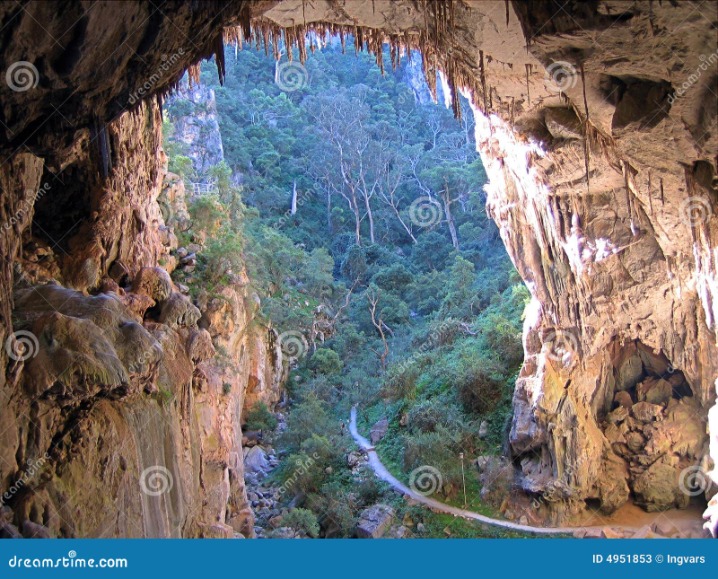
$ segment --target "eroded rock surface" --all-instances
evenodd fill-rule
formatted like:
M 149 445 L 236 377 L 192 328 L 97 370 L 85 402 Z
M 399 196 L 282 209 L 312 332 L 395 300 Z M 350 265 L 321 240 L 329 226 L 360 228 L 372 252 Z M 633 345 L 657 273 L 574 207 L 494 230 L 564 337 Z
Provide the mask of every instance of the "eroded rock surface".
M 14 291 L 55 280 L 66 288 L 109 295 L 133 280 L 141 269 L 191 258 L 171 254 L 172 237 L 160 210 L 161 171 L 157 108 L 137 102 L 171 87 L 190 63 L 221 50 L 222 25 L 271 31 L 292 26 L 290 42 L 302 37 L 296 21 L 362 27 L 371 49 L 380 50 L 383 38 L 423 50 L 430 84 L 437 69 L 445 71 L 448 89 L 467 87 L 477 121 L 477 141 L 489 177 L 488 208 L 516 266 L 533 295 L 524 330 L 525 363 L 515 391 L 511 448 L 524 492 L 542 494 L 559 484 L 567 494 L 551 503 L 553 519 L 563 519 L 595 500 L 607 511 L 617 509 L 633 491 L 658 508 L 682 502 L 669 479 L 694 460 L 707 480 L 717 481 L 718 438 L 716 318 L 718 314 L 717 167 L 715 6 L 710 2 L 466 2 L 445 3 L 261 1 L 227 5 L 218 16 L 209 4 L 177 4 L 150 19 L 151 6 L 144 3 L 75 5 L 62 12 L 41 1 L 0 7 L 2 22 L 12 22 L 0 43 L 5 62 L 32 60 L 38 66 L 38 86 L 20 93 L 2 85 L 3 116 L 0 219 L 0 338 L 4 344 L 15 330 L 12 315 Z M 17 506 L 18 519 L 52 521 L 52 508 L 79 490 L 82 472 L 104 489 L 82 497 L 84 510 L 64 513 L 76 528 L 48 522 L 48 528 L 92 535 L 104 513 L 124 513 L 109 525 L 111 534 L 136 533 L 140 521 L 158 530 L 159 520 L 188 521 L 179 495 L 173 495 L 162 515 L 136 500 L 137 474 L 161 458 L 152 456 L 113 462 L 96 446 L 131 438 L 151 415 L 145 435 L 157 442 L 179 422 L 186 431 L 165 445 L 189 463 L 207 451 L 216 473 L 217 504 L 226 504 L 226 466 L 231 484 L 237 484 L 241 453 L 232 452 L 234 425 L 217 437 L 214 419 L 241 411 L 240 388 L 228 399 L 221 398 L 210 371 L 180 355 L 178 336 L 191 330 L 191 308 L 179 308 L 173 326 L 146 319 L 141 324 L 167 355 L 174 352 L 175 390 L 189 391 L 198 367 L 208 388 L 201 396 L 212 409 L 196 419 L 206 445 L 186 444 L 194 426 L 177 420 L 172 412 L 192 412 L 191 396 L 183 394 L 170 413 L 151 401 L 121 405 L 103 397 L 89 408 L 79 405 L 88 434 L 70 444 L 80 458 L 52 462 L 55 471 L 25 506 Z M 0 482 L 7 488 L 45 449 L 33 441 L 73 431 L 74 418 L 60 429 L 61 407 L 54 400 L 30 397 L 25 366 L 1 350 L 1 376 Z M 95 397 L 134 388 L 118 352 L 108 375 L 66 388 L 65 396 Z M 78 323 L 53 315 L 41 327 L 58 328 L 65 348 L 81 359 L 82 348 L 71 344 Z M 152 308 L 147 295 L 125 294 L 123 317 L 136 320 Z M 643 464 L 640 446 L 660 448 L 667 437 L 674 447 L 652 464 Z M 263 338 L 247 349 L 242 368 L 262 366 Z M 690 435 L 685 441 L 664 425 L 679 408 Z M 718 508 L 714 496 L 706 513 L 710 530 L 718 533 Z M 189 489 L 199 476 L 195 462 L 176 489 Z M 207 518 L 208 532 L 225 532 Z M 620 405 L 628 416 L 610 418 Z M 51 394 L 40 377 L 36 390 Z M 669 400 L 663 380 L 673 385 Z M 34 34 L 38 22 L 48 34 Z M 91 376 L 91 362 L 79 364 Z M 705 499 L 715 491 L 706 483 Z M 128 47 L 109 59 L 124 42 Z

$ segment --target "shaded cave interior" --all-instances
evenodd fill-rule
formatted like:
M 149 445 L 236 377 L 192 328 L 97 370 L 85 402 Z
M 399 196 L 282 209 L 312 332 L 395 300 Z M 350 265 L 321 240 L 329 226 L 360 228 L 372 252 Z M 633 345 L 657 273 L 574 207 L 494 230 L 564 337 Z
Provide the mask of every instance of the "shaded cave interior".
M 650 512 L 678 508 L 686 508 L 693 502 L 700 502 L 705 507 L 705 498 L 698 485 L 689 475 L 691 467 L 697 468 L 701 457 L 705 456 L 708 442 L 706 431 L 706 413 L 682 371 L 674 367 L 669 359 L 662 353 L 657 353 L 639 341 L 633 341 L 622 345 L 614 342 L 611 359 L 612 367 L 607 371 L 603 398 L 598 400 L 597 421 L 614 454 L 609 463 L 614 465 L 614 475 L 623 476 L 628 491 L 626 499 Z M 586 507 L 607 506 L 601 502 L 589 499 Z

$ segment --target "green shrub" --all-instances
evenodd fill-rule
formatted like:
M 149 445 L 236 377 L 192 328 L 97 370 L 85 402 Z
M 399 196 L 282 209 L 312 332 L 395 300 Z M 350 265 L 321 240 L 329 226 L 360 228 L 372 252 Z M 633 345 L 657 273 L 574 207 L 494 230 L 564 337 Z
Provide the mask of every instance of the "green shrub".
M 303 532 L 310 537 L 315 538 L 319 536 L 319 524 L 316 515 L 310 510 L 302 508 L 296 508 L 289 511 L 289 513 L 282 518 L 282 525 L 285 526 L 290 527 L 297 531 Z
M 492 411 L 501 399 L 506 385 L 503 377 L 483 367 L 473 367 L 457 383 L 459 399 L 467 412 L 481 415 Z
M 268 408 L 263 402 L 258 402 L 248 411 L 246 419 L 246 430 L 265 430 L 272 431 L 277 427 L 278 421 Z
M 338 354 L 333 350 L 326 348 L 322 348 L 315 351 L 306 365 L 317 374 L 329 375 L 338 373 L 342 370 L 343 364 Z

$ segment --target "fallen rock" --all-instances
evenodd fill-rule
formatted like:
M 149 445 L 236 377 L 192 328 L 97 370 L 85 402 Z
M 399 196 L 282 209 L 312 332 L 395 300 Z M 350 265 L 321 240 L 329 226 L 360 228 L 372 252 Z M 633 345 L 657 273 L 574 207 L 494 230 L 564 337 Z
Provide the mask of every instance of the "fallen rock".
M 673 507 L 684 508 L 688 506 L 690 498 L 680 487 L 679 483 L 680 475 L 680 468 L 676 465 L 672 465 L 670 457 L 663 457 L 652 464 L 646 470 L 635 477 L 633 484 L 633 489 L 636 496 L 636 503 L 642 506 L 649 512 L 662 511 Z
M 376 504 L 362 511 L 357 526 L 356 533 L 359 538 L 380 538 L 390 526 L 394 517 L 394 512 L 392 508 L 384 504 Z
M 265 451 L 259 446 L 254 446 L 254 447 L 247 449 L 244 459 L 244 463 L 245 471 L 262 475 L 264 475 L 271 469 Z
M 659 535 L 666 537 L 672 537 L 681 533 L 676 527 L 670 520 L 666 519 L 662 519 L 655 522 L 652 530 Z
M 489 425 L 487 421 L 482 421 L 479 426 L 478 435 L 479 439 L 484 439 L 488 436 L 489 430 Z
M 621 532 L 609 527 L 604 527 L 601 531 L 601 538 L 616 539 L 623 538 L 623 534 Z
M 638 400 L 660 405 L 664 404 L 671 399 L 673 389 L 671 384 L 666 380 L 651 377 L 638 384 L 636 390 Z
M 607 415 L 606 419 L 608 423 L 614 424 L 618 424 L 624 421 L 629 415 L 629 411 L 625 406 L 620 406 L 614 410 Z
M 620 391 L 615 394 L 614 398 L 614 402 L 627 409 L 630 410 L 633 405 L 633 401 L 630 395 L 627 391 Z
M 348 454 L 347 459 L 347 464 L 350 468 L 354 468 L 360 464 L 361 460 L 361 454 L 355 451 L 353 451 Z
M 385 436 L 388 429 L 388 419 L 382 418 L 373 425 L 370 431 L 370 439 L 372 444 L 376 444 Z
M 639 402 L 633 405 L 631 412 L 636 419 L 648 423 L 663 417 L 663 408 L 658 405 L 643 401 L 644 402 Z

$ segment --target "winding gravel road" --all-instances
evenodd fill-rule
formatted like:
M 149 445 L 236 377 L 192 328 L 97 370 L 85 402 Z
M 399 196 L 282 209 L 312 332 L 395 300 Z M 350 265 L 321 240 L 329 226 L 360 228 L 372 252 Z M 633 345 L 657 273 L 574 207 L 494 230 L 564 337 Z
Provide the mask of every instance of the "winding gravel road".
M 417 492 L 406 486 L 392 475 L 381 462 L 374 448 L 367 439 L 361 436 L 358 432 L 356 424 L 356 407 L 352 407 L 349 430 L 352 436 L 360 448 L 367 453 L 370 465 L 377 477 L 388 483 L 395 489 L 417 502 L 427 506 L 433 510 L 472 520 L 476 520 L 488 525 L 514 531 L 532 534 L 541 535 L 571 534 L 580 530 L 603 530 L 604 526 L 596 527 L 536 527 L 488 517 L 475 512 L 451 506 Z

